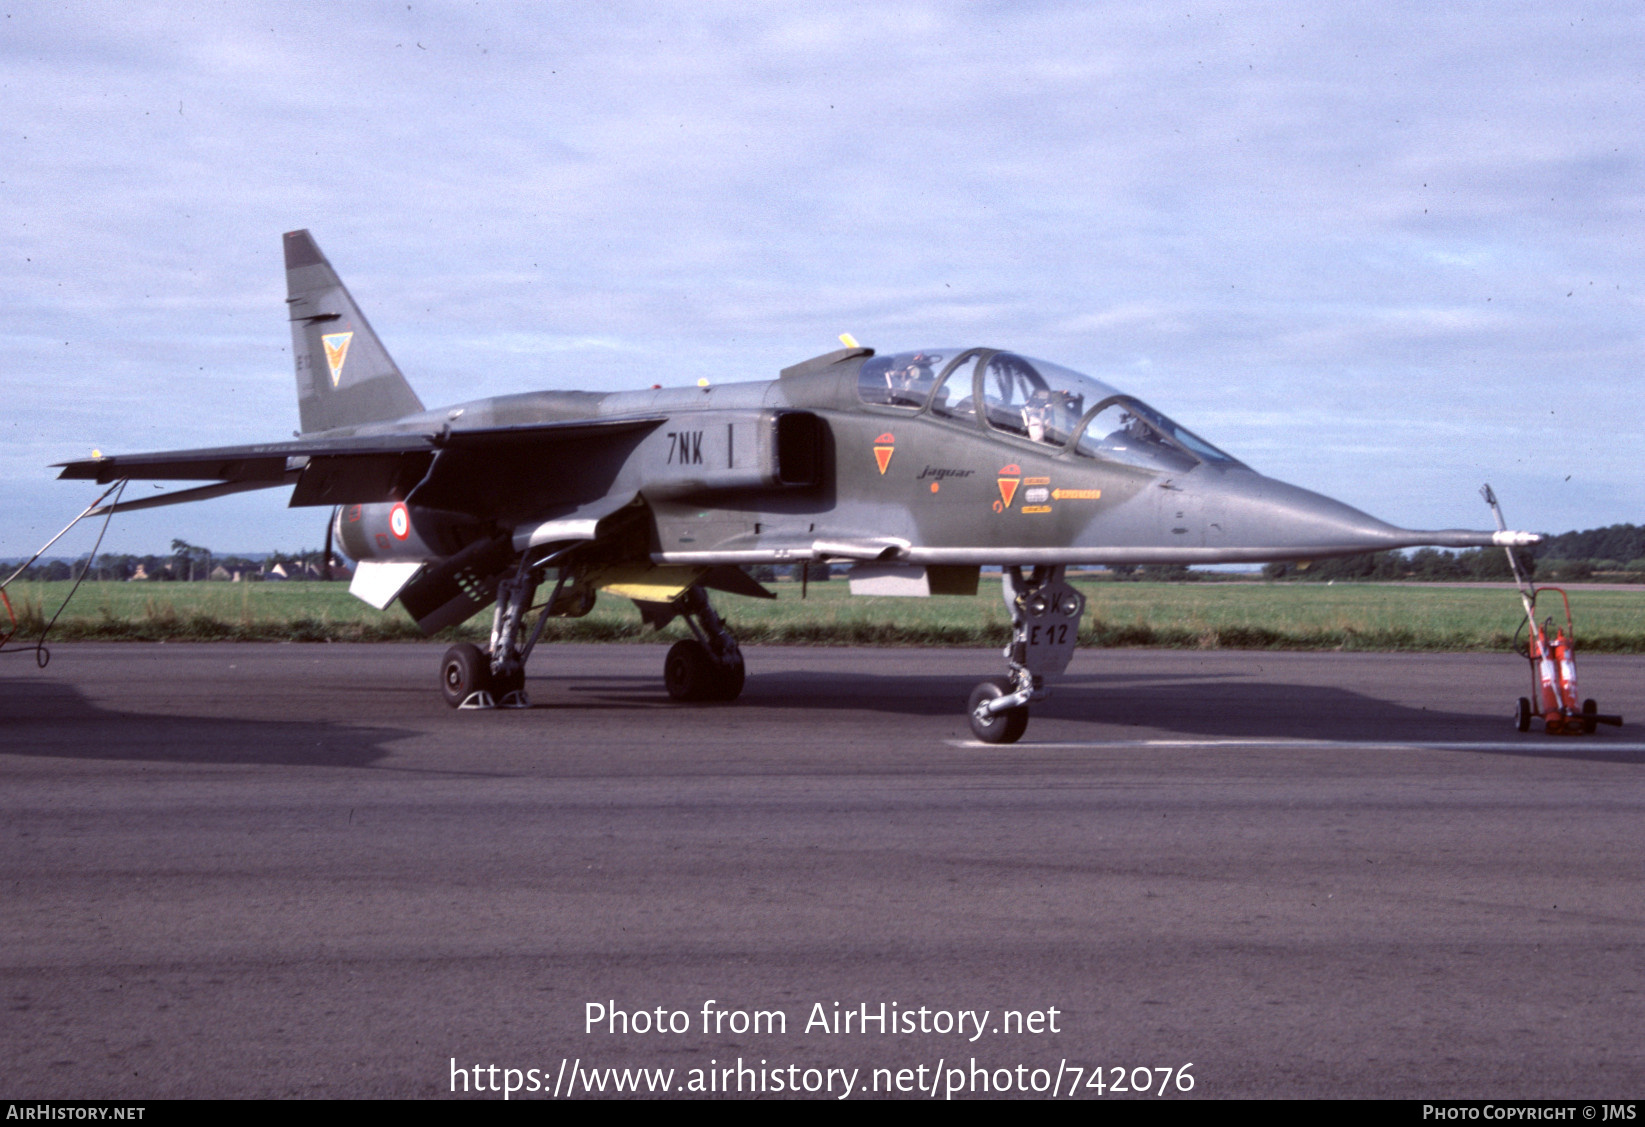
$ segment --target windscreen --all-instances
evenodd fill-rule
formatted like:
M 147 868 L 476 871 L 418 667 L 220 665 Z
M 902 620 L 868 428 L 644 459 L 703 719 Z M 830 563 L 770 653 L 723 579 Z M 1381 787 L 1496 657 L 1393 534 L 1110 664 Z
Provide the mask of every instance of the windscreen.
M 1128 396 L 1116 396 L 1102 402 L 1084 426 L 1074 448 L 1079 455 L 1155 469 L 1186 471 L 1197 462 L 1237 465 L 1237 460 L 1140 401 Z

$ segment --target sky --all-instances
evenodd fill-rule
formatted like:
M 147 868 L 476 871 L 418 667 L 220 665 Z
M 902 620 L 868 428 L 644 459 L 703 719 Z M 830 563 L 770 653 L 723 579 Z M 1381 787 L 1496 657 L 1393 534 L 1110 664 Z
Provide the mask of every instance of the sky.
M 27 556 L 96 496 L 85 482 L 57 482 L 49 464 L 88 455 L 279 440 L 298 425 L 279 235 L 309 228 L 427 405 L 543 388 L 603 390 L 763 379 L 852 335 L 880 351 L 987 344 L 1058 362 L 1134 393 L 1262 471 L 1412 528 L 1491 527 L 1478 485 L 1493 484 L 1512 526 L 1553 532 L 1645 520 L 1640 370 L 1645 354 L 1645 11 L 1636 3 L 1116 4 L 732 3 L 20 3 L 0 3 L 0 556 Z M 271 491 L 113 518 L 103 551 L 164 552 L 177 537 L 224 554 L 318 547 L 327 515 Z M 83 525 L 53 552 L 85 553 L 97 533 Z

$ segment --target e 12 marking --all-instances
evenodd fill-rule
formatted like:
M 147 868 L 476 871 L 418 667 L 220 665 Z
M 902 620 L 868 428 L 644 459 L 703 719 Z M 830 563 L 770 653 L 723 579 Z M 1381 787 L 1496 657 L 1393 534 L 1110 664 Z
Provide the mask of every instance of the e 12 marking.
M 1033 647 L 1041 644 L 1052 645 L 1062 645 L 1067 644 L 1070 630 L 1070 626 L 1066 624 L 1051 624 L 1047 625 L 1033 624 L 1029 630 L 1028 644 Z

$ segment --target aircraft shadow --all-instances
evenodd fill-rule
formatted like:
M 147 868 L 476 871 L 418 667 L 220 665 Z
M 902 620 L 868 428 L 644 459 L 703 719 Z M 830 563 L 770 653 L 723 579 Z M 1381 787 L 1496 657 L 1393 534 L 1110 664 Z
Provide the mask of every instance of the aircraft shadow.
M 1645 752 L 1607 749 L 1606 743 L 1629 738 L 1629 729 L 1601 729 L 1593 735 L 1561 737 L 1514 731 L 1508 715 L 1508 701 L 1496 712 L 1415 708 L 1342 687 L 1254 681 L 1235 673 L 1079 676 L 1056 681 L 1054 697 L 1033 707 L 1034 719 L 1073 721 L 1089 726 L 1077 739 L 1180 738 L 1503 744 L 1523 742 L 1523 748 L 1481 747 L 1466 753 L 1645 764 Z M 730 708 L 765 708 L 818 712 L 860 710 L 909 716 L 953 718 L 960 714 L 975 681 L 950 675 L 902 674 L 892 676 L 784 671 L 750 676 L 740 700 Z M 635 677 L 632 689 L 572 684 L 570 691 L 588 701 L 583 707 L 671 704 L 655 678 Z M 1031 724 L 1025 743 L 1056 738 Z
M 40 679 L 0 678 L 0 706 L 4 707 L 5 723 L 0 728 L 0 755 L 79 760 L 162 762 L 210 765 L 258 765 L 368 767 L 388 755 L 391 742 L 416 734 L 405 730 L 337 724 L 321 721 L 278 721 L 123 712 L 99 707 L 69 685 Z

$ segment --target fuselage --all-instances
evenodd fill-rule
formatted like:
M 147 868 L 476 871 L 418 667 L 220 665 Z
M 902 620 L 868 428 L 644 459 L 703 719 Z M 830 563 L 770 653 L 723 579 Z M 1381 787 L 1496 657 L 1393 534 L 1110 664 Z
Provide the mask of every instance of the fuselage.
M 1263 476 L 1140 401 L 1088 376 L 996 349 L 935 349 L 877 357 L 864 349 L 848 349 L 787 369 L 779 380 L 612 393 L 539 392 L 480 400 L 356 429 L 350 433 L 440 432 L 449 436 L 424 480 L 404 498 L 417 523 L 464 521 L 508 531 L 519 549 L 597 536 L 600 522 L 621 511 L 644 510 L 650 561 L 661 564 L 765 563 L 828 558 L 952 565 L 1210 563 L 1312 558 L 1425 544 L 1461 547 L 1493 544 L 1490 532 L 1402 530 L 1330 498 Z M 460 443 L 464 432 L 606 422 L 615 429 L 556 441 L 487 445 L 484 470 Z

